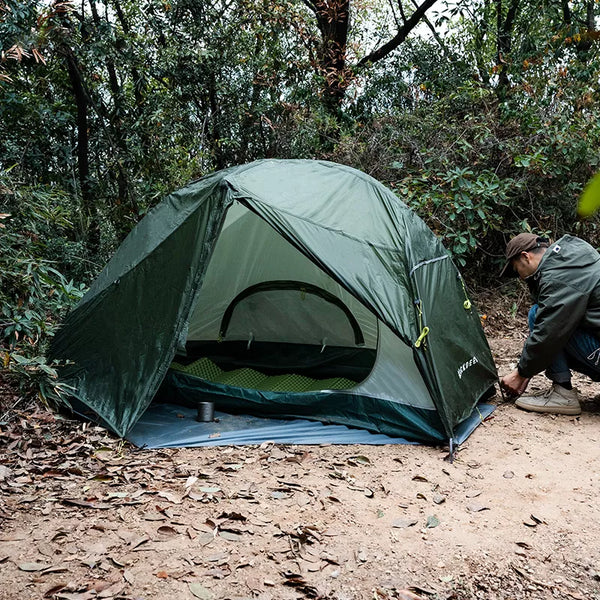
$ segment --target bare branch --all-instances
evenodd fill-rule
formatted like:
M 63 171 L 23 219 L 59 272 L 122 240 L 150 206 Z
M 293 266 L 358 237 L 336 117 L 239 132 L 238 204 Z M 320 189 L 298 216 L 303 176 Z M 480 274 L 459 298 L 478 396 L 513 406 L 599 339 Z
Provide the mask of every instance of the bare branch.
M 392 39 L 369 54 L 359 61 L 356 66 L 361 67 L 369 63 L 374 63 L 388 55 L 402 43 L 421 20 L 428 9 L 432 7 L 438 0 L 425 0 L 413 13 Z
M 388 0 L 389 2 L 392 13 L 393 18 L 397 28 L 398 29 L 401 27 L 400 22 L 396 13 L 396 9 L 395 2 L 392 0 Z
M 426 15 L 423 15 L 422 20 L 428 27 L 432 33 L 434 38 L 442 50 L 446 57 L 451 57 L 451 54 L 440 36 L 434 26 L 431 22 Z M 416 9 L 418 8 L 418 4 L 416 0 L 411 0 Z
M 401 17 L 402 17 L 403 24 L 406 24 L 407 19 L 405 14 L 403 5 L 402 0 L 398 0 L 398 2 L 397 2 Z

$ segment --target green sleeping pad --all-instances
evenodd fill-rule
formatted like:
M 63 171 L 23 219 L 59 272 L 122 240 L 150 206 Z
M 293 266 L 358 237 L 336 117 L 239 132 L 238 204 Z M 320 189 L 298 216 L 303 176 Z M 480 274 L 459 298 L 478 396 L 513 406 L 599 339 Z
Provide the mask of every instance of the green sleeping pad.
M 235 387 L 255 389 L 265 391 L 294 392 L 298 393 L 313 391 L 337 389 L 341 390 L 353 388 L 357 383 L 344 377 L 330 378 L 319 380 L 296 374 L 267 375 L 251 368 L 241 368 L 229 371 L 224 371 L 208 358 L 202 358 L 185 366 L 174 361 L 171 365 L 171 369 L 206 380 Z

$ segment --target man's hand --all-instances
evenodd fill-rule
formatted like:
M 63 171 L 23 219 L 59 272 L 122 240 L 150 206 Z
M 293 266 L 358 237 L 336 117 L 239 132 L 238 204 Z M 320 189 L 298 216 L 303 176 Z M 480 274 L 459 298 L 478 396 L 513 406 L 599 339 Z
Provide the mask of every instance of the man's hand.
M 500 381 L 500 386 L 510 399 L 516 398 L 522 395 L 526 389 L 530 379 L 521 376 L 516 368 L 515 370 L 503 377 Z

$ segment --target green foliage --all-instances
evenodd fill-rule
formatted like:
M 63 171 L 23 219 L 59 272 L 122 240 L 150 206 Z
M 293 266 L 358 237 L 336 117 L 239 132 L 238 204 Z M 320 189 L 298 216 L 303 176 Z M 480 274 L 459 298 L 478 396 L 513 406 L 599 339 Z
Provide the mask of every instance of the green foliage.
M 403 17 L 391 4 L 351 2 L 351 35 L 344 55 L 344 102 L 336 115 L 324 107 L 323 34 L 312 11 L 296 0 L 172 0 L 118 0 L 49 3 L 43 0 L 5 0 L 0 6 L 0 213 L 4 214 L 0 250 L 3 349 L 32 362 L 29 366 L 12 359 L 11 370 L 45 373 L 39 359 L 57 320 L 80 295 L 81 287 L 71 283 L 89 281 L 139 219 L 167 193 L 212 170 L 263 158 L 327 158 L 354 166 L 387 183 L 427 221 L 468 275 L 495 277 L 507 237 L 526 228 L 558 236 L 567 231 L 581 235 L 600 246 L 596 220 L 578 221 L 576 199 L 600 164 L 599 41 L 593 26 L 599 6 L 592 1 L 494 2 L 451 3 L 437 15 L 434 34 L 411 35 L 386 58 L 348 74 L 347 64 L 355 64 L 396 33 Z M 77 77 L 83 91 L 77 96 Z
M 51 400 L 61 394 L 61 387 L 56 381 L 55 365 L 47 364 L 44 355 L 48 339 L 53 335 L 59 320 L 71 306 L 83 296 L 84 286 L 75 284 L 56 269 L 58 262 L 44 257 L 48 249 L 48 240 L 57 246 L 60 231 L 65 235 L 71 226 L 65 212 L 64 197 L 44 188 L 31 188 L 15 185 L 6 171 L 0 174 L 0 197 L 4 211 L 0 216 L 0 351 L 4 370 L 16 377 L 21 386 L 28 392 L 37 391 L 44 400 Z M 68 257 L 68 242 L 58 256 L 64 264 L 77 259 L 74 255 Z
M 306 9 L 292 0 L 268 2 L 246 0 L 234 8 L 227 1 L 166 3 L 156 0 L 141 3 L 130 0 L 82 3 L 11 0 L 0 22 L 0 50 L 7 52 L 15 44 L 23 48 L 34 48 L 44 61 L 34 60 L 31 53 L 3 64 L 11 83 L 0 86 L 0 119 L 7 134 L 0 137 L 0 168 L 14 167 L 22 180 L 57 187 L 72 198 L 72 214 L 79 238 L 100 264 L 143 215 L 164 195 L 208 171 L 265 157 L 313 157 L 331 128 L 317 93 L 318 77 L 311 65 L 309 48 L 313 48 L 316 40 L 306 26 Z M 86 100 L 76 97 L 72 72 L 80 79 Z M 82 152 L 89 170 L 81 180 Z
M 596 103 L 588 104 L 586 110 L 568 110 L 570 93 L 577 99 L 577 91 L 565 84 L 563 95 L 565 106 L 559 111 L 531 101 L 533 89 L 515 88 L 509 101 L 499 102 L 493 90 L 467 83 L 450 94 L 424 94 L 420 82 L 416 80 L 406 87 L 406 95 L 419 100 L 409 111 L 403 101 L 397 109 L 381 105 L 377 100 L 369 107 L 364 103 L 362 108 L 370 117 L 342 140 L 331 158 L 360 168 L 387 183 L 424 218 L 469 275 L 489 284 L 489 277 L 496 277 L 506 239 L 526 228 L 550 232 L 555 238 L 567 232 L 579 234 L 597 244 L 596 221 L 579 222 L 576 213 L 577 197 L 600 161 L 600 123 Z
M 510 206 L 509 201 L 510 194 L 514 194 L 519 184 L 502 179 L 494 172 L 488 169 L 457 168 L 455 167 L 418 177 L 409 177 L 399 183 L 398 190 L 410 205 L 416 209 L 444 239 L 446 245 L 460 266 L 467 266 L 467 259 L 472 258 L 490 231 L 501 231 L 503 220 L 503 211 Z

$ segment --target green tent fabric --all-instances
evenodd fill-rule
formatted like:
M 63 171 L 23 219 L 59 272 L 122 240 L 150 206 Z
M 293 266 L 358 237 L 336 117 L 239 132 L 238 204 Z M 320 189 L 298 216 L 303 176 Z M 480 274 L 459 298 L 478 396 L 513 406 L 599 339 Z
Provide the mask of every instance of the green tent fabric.
M 211 174 L 168 196 L 134 228 L 78 305 L 67 317 L 52 343 L 49 358 L 61 361 L 60 379 L 77 390 L 73 395 L 119 435 L 125 435 L 149 406 L 162 384 L 181 391 L 188 400 L 213 397 L 222 408 L 272 416 L 300 417 L 355 426 L 434 444 L 453 438 L 456 428 L 493 386 L 498 376 L 475 308 L 469 303 L 462 278 L 440 242 L 421 220 L 387 188 L 369 176 L 347 166 L 312 160 L 263 160 Z M 268 347 L 279 357 L 294 349 L 296 374 L 321 379 L 346 377 L 331 357 L 349 354 L 374 357 L 369 367 L 350 389 L 264 390 L 197 377 L 169 368 L 176 355 L 199 359 L 193 348 L 243 348 L 232 363 L 218 365 L 221 370 L 258 367 L 249 359 Z M 309 368 L 328 361 L 326 377 L 314 377 Z M 289 363 L 277 370 L 269 358 L 270 376 L 289 371 Z

